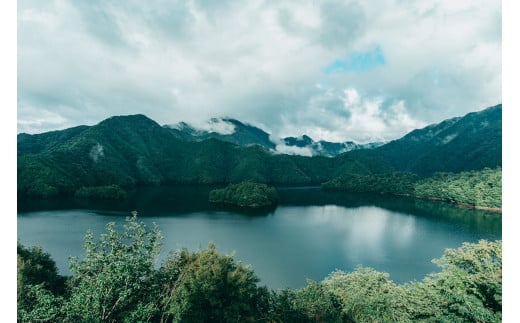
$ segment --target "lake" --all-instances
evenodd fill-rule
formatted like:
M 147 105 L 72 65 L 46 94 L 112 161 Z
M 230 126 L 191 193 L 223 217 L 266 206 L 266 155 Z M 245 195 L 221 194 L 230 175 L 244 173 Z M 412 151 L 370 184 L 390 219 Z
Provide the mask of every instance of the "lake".
M 446 248 L 457 248 L 464 242 L 476 242 L 480 239 L 496 240 L 502 238 L 501 214 L 456 207 L 446 203 L 370 194 L 352 194 L 341 192 L 325 192 L 316 187 L 278 188 L 280 203 L 276 208 L 251 212 L 214 206 L 206 201 L 211 187 L 176 186 L 168 187 L 142 188 L 131 193 L 128 199 L 121 201 L 92 201 L 76 199 L 48 200 L 18 200 L 17 239 L 26 246 L 39 245 L 54 258 L 61 274 L 69 275 L 68 256 L 82 257 L 84 237 L 87 230 L 92 230 L 96 236 L 104 232 L 105 225 L 112 221 L 121 224 L 133 209 L 139 212 L 139 219 L 147 224 L 156 223 L 164 236 L 159 263 L 166 258 L 169 251 L 185 247 L 191 250 L 206 247 L 210 241 L 215 242 L 220 253 L 234 253 L 235 260 L 251 265 L 263 284 L 271 288 L 298 288 L 306 285 L 306 278 L 320 281 L 336 269 L 351 271 L 359 265 L 390 273 L 390 279 L 397 283 L 423 279 L 426 274 L 439 270 L 430 260 L 440 257 Z

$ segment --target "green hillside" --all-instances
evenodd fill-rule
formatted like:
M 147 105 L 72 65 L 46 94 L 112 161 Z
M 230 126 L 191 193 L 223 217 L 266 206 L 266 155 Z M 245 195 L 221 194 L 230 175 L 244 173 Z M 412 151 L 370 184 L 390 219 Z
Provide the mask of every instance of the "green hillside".
M 356 150 L 333 158 L 323 157 L 310 157 L 276 154 L 259 145 L 239 145 L 212 138 L 201 141 L 182 141 L 171 128 L 164 127 L 143 115 L 115 116 L 107 119 L 94 126 L 82 126 L 35 135 L 18 134 L 17 186 L 18 195 L 47 197 L 69 195 L 110 198 L 112 191 L 117 199 L 124 195 L 124 189 L 141 185 L 157 185 L 169 183 L 198 184 L 218 184 L 248 181 L 271 184 L 296 185 L 320 184 L 344 176 L 384 174 L 395 172 L 409 172 L 422 176 L 429 176 L 436 172 L 457 172 L 501 166 L 501 105 L 411 132 L 402 138 L 375 149 Z M 249 134 L 256 133 L 247 127 Z
M 482 169 L 486 167 L 493 168 L 502 165 L 502 104 L 477 112 L 470 113 L 463 117 L 446 120 L 438 124 L 428 126 L 422 129 L 415 130 L 399 139 L 372 150 L 359 150 L 345 153 L 355 158 L 361 156 L 378 156 L 398 171 L 412 172 L 421 175 L 431 175 L 436 172 L 457 172 Z
M 421 178 L 411 173 L 393 173 L 369 175 L 350 174 L 324 183 L 321 187 L 327 190 L 332 190 L 352 192 L 365 192 L 386 193 L 411 196 L 421 198 L 439 200 L 481 208 L 500 209 L 502 205 L 502 171 L 500 167 L 494 169 L 485 168 L 479 171 L 472 171 L 456 173 L 437 173 L 431 177 Z
M 197 142 L 179 141 L 170 131 L 143 115 L 111 117 L 94 126 L 88 127 L 66 136 L 61 136 L 62 140 L 57 141 L 48 134 L 31 135 L 23 134 L 19 135 L 18 150 L 18 194 L 22 196 L 39 196 L 46 197 L 62 195 L 71 195 L 83 187 L 103 187 L 114 185 L 124 188 L 140 185 L 157 185 L 166 183 L 209 184 L 236 182 L 248 180 L 264 183 L 281 184 L 318 184 L 348 172 L 367 174 L 375 172 L 390 171 L 389 167 L 375 160 L 365 161 L 348 157 L 337 159 L 318 157 L 314 158 L 298 156 L 276 155 L 259 146 L 250 146 L 244 147 L 214 139 Z M 39 143 L 36 149 L 34 143 Z

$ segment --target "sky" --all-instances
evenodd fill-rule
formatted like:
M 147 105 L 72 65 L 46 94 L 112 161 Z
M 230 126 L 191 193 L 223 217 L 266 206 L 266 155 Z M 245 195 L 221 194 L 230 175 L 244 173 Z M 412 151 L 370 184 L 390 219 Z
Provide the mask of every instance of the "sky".
M 17 3 L 17 132 L 36 133 L 84 124 L 93 125 L 113 115 L 144 114 L 162 125 L 183 121 L 200 126 L 214 117 L 230 117 L 262 128 L 275 137 L 308 135 L 316 140 L 368 142 L 397 139 L 411 130 L 502 103 L 502 1 L 482 0 L 434 0 L 428 1 L 394 0 L 354 1 L 336 0 L 313 1 L 231 0 L 67 1 L 59 0 L 39 1 L 25 0 Z

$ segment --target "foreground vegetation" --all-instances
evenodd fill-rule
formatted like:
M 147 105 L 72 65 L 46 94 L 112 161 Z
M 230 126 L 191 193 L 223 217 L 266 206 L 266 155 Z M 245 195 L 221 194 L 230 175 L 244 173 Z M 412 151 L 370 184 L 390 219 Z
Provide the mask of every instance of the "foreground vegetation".
M 500 209 L 502 204 L 502 171 L 500 166 L 495 169 L 484 168 L 483 170 L 457 173 L 438 173 L 431 177 L 421 179 L 416 175 L 409 173 L 396 173 L 369 175 L 350 174 L 324 183 L 322 187 L 329 190 L 341 190 L 351 192 L 369 192 L 386 193 L 447 201 L 454 203 L 477 207 L 477 208 Z
M 243 207 L 249 207 L 254 208 L 272 206 L 278 201 L 278 195 L 276 189 L 265 184 L 250 182 L 242 182 L 237 184 L 230 184 L 225 188 L 212 190 L 209 195 L 209 201 L 213 203 L 226 204 Z
M 118 230 L 113 222 L 107 225 L 106 232 L 96 240 L 92 232 L 87 233 L 85 240 L 85 255 L 83 259 L 71 259 L 70 267 L 74 276 L 66 278 L 59 276 L 55 264 L 49 255 L 37 247 L 27 248 L 18 243 L 18 321 L 23 322 L 285 322 L 366 322 L 379 321 L 500 322 L 502 310 L 502 241 L 481 241 L 475 244 L 465 243 L 459 249 L 447 249 L 444 255 L 435 261 L 442 271 L 430 275 L 422 281 L 398 285 L 391 281 L 388 274 L 361 267 L 352 272 L 335 271 L 321 282 L 309 281 L 305 288 L 271 291 L 259 284 L 259 279 L 251 268 L 235 261 L 232 256 L 219 254 L 214 244 L 195 252 L 184 250 L 174 252 L 158 267 L 156 261 L 161 243 L 161 234 L 157 227 L 149 228 L 138 221 L 135 214 L 128 219 L 122 230 Z

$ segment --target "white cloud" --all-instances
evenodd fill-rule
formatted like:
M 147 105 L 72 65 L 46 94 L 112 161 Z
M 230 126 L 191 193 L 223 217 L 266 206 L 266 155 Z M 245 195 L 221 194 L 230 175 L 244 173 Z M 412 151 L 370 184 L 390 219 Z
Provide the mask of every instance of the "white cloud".
M 419 120 L 414 120 L 409 114 L 402 99 L 396 103 L 390 106 L 389 110 L 384 117 L 387 121 L 388 125 L 392 128 L 398 131 L 404 131 L 408 132 L 414 129 L 425 127 L 426 123 Z
M 57 0 L 48 2 L 25 1 L 18 4 L 18 80 L 19 124 L 40 119 L 39 131 L 55 129 L 57 122 L 45 122 L 44 114 L 51 112 L 71 124 L 91 124 L 113 115 L 143 113 L 162 124 L 181 122 L 195 123 L 215 117 L 227 116 L 255 124 L 265 124 L 270 132 L 294 136 L 308 133 L 312 138 L 339 141 L 397 135 L 400 124 L 405 129 L 421 122 L 433 123 L 501 102 L 501 2 L 485 1 L 472 2 L 434 1 L 430 5 L 414 1 L 303 1 L 220 1 L 216 4 L 205 1 L 128 1 L 123 5 L 103 1 L 71 2 Z M 324 73 L 327 66 L 352 54 L 366 52 L 379 47 L 385 60 L 375 68 L 362 72 Z M 341 93 L 345 89 L 356 89 L 355 93 Z
M 399 137 L 414 129 L 422 127 L 426 124 L 422 121 L 413 119 L 408 112 L 403 101 L 388 105 L 382 98 L 361 98 L 355 89 L 348 89 L 344 92 L 348 95 L 345 100 L 345 107 L 350 113 L 350 117 L 345 124 L 345 132 L 350 133 L 352 137 L 357 138 L 362 142 L 373 141 L 384 141 Z M 355 100 L 351 99 L 354 96 Z
M 229 135 L 234 133 L 235 131 L 235 125 L 219 118 L 214 118 L 209 121 L 204 123 L 199 123 L 193 126 L 197 128 L 197 129 L 204 130 L 210 132 L 215 132 L 222 135 Z
M 89 153 L 89 155 L 94 162 L 97 163 L 100 158 L 103 157 L 104 157 L 104 149 L 102 145 L 98 143 L 92 147 Z
M 388 141 L 399 137 L 414 129 L 423 127 L 427 124 L 422 120 L 414 118 L 403 100 L 395 101 L 381 97 L 364 97 L 354 88 L 338 89 L 321 87 L 310 97 L 301 109 L 291 114 L 285 114 L 282 123 L 286 125 L 281 131 L 275 133 L 277 137 L 298 136 L 305 134 L 317 141 L 322 140 L 336 142 L 353 141 L 357 143 L 365 143 L 379 141 Z
M 33 133 L 37 133 L 45 131 L 50 127 L 54 129 L 62 129 L 74 126 L 70 121 L 58 114 L 54 112 L 43 109 L 37 109 L 33 107 L 21 105 L 18 109 L 18 116 L 17 121 L 18 127 L 17 131 L 20 132 Z
M 343 100 L 344 104 L 347 106 L 349 106 L 358 105 L 360 101 L 360 97 L 356 90 L 352 88 L 351 88 L 344 90 L 345 96 Z
M 276 153 L 283 154 L 293 155 L 308 156 L 308 157 L 313 156 L 313 152 L 311 148 L 307 147 L 288 146 L 284 144 L 278 144 L 274 149 Z

